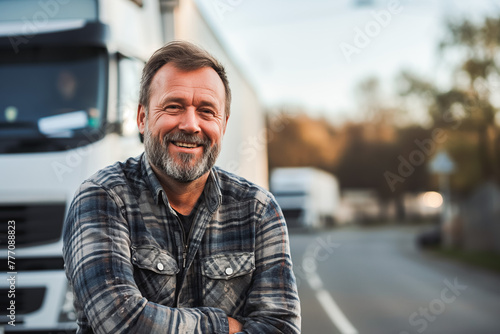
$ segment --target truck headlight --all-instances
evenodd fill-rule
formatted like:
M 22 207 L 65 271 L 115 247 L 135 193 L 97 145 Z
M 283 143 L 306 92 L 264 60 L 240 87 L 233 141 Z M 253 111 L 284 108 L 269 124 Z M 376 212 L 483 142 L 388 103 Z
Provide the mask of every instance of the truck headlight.
M 70 284 L 67 284 L 67 288 L 65 294 L 64 299 L 59 316 L 59 322 L 75 322 L 77 317 L 76 318 L 76 313 L 74 307 L 74 299 L 73 292 L 72 288 Z

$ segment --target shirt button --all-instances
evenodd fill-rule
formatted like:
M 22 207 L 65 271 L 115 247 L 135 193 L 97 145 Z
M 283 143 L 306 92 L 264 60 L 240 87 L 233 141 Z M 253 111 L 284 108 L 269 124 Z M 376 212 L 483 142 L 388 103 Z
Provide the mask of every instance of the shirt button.
M 225 273 L 226 275 L 230 275 L 233 274 L 233 269 L 230 267 L 229 267 L 225 269 Z
M 164 265 L 162 263 L 158 263 L 157 266 L 158 270 L 162 271 L 164 269 Z

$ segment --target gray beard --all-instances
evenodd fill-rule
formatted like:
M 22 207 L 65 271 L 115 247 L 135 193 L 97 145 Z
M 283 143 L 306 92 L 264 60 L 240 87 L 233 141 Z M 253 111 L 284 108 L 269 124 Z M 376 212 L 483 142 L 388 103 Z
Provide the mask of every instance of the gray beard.
M 194 135 L 190 135 L 180 132 L 166 134 L 161 142 L 158 137 L 154 137 L 146 124 L 145 128 L 144 137 L 145 153 L 150 163 L 158 168 L 166 175 L 179 182 L 186 183 L 193 181 L 199 178 L 207 172 L 213 167 L 220 152 L 220 145 L 216 143 L 211 147 L 209 139 L 201 139 Z M 173 157 L 168 154 L 167 145 L 173 141 L 177 141 L 200 144 L 203 146 L 203 154 L 200 160 L 192 165 L 192 161 L 196 158 L 193 154 L 187 153 L 177 153 L 180 159 L 180 163 L 176 162 Z

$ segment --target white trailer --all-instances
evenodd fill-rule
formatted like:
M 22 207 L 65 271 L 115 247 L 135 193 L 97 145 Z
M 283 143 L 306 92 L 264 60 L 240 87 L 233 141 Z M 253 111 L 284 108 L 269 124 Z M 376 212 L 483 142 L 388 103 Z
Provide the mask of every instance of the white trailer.
M 274 195 L 282 210 L 289 228 L 302 228 L 309 229 L 331 227 L 338 221 L 337 216 L 339 208 L 339 186 L 336 178 L 332 175 L 319 169 L 307 167 L 300 168 L 278 168 L 272 171 L 270 181 L 271 191 Z

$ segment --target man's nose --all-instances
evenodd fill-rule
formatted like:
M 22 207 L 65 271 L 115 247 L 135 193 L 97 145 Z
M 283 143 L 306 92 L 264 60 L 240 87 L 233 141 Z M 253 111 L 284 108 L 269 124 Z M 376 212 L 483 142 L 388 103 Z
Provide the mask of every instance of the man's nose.
M 179 124 L 178 126 L 179 130 L 183 131 L 187 133 L 197 133 L 201 131 L 199 124 L 199 121 L 197 113 L 195 108 L 187 108 L 182 114 L 180 118 Z

